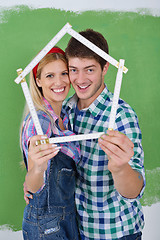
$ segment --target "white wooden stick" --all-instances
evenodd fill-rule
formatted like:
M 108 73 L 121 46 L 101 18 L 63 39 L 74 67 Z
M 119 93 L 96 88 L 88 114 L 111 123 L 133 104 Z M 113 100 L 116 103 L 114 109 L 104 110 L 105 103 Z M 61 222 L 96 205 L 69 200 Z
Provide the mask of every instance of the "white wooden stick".
M 123 70 L 124 64 L 124 60 L 122 59 L 120 59 L 120 62 L 116 78 L 116 81 L 114 91 L 112 106 L 110 116 L 108 129 L 111 130 L 115 129 L 114 128 L 115 121 L 117 110 L 118 103 L 120 92 L 122 80 Z

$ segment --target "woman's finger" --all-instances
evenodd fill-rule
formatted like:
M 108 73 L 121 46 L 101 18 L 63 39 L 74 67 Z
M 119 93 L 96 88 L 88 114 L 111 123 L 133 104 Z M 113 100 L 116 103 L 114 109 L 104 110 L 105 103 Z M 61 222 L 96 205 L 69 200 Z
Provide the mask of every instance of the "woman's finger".
M 29 141 L 29 147 L 32 147 L 30 148 L 37 146 L 37 142 L 39 142 L 39 141 L 47 139 L 47 135 L 36 135 L 32 137 L 31 137 Z
M 43 144 L 32 147 L 29 147 L 28 153 L 31 157 L 34 156 L 34 158 L 36 153 L 37 155 L 37 153 L 45 151 L 50 149 L 51 151 L 55 150 L 53 149 L 59 146 L 55 145 L 56 144 L 50 144 L 46 143 L 48 144 Z
M 57 150 L 46 155 L 42 156 L 41 157 L 40 159 L 39 157 L 39 165 L 41 165 L 48 161 L 58 154 L 58 153 L 60 149 L 57 149 Z
M 39 150 L 37 153 L 37 157 L 40 158 L 47 156 L 49 157 L 50 154 L 55 154 L 56 155 L 59 151 L 61 148 L 62 147 L 59 147 L 55 146 L 57 147 L 48 148 L 44 150 L 40 149 Z

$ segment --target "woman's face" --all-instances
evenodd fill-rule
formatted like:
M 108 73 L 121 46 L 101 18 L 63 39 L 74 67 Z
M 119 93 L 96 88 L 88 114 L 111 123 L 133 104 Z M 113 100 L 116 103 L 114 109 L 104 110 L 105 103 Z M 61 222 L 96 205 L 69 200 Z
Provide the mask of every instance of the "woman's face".
M 36 81 L 37 81 L 37 85 L 42 88 L 43 95 L 49 103 L 53 106 L 59 102 L 61 102 L 62 103 L 67 96 L 68 93 L 70 88 L 70 83 L 69 79 L 67 66 L 63 61 L 59 59 L 51 62 L 47 64 L 42 68 L 41 75 L 40 79 L 37 78 Z

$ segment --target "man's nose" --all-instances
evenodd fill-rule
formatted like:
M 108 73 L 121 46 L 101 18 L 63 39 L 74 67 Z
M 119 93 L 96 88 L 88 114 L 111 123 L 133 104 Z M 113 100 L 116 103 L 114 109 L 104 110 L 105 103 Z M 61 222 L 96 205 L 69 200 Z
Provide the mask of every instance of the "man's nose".
M 77 75 L 76 80 L 79 84 L 80 83 L 84 82 L 84 81 L 86 77 L 84 71 L 79 71 Z

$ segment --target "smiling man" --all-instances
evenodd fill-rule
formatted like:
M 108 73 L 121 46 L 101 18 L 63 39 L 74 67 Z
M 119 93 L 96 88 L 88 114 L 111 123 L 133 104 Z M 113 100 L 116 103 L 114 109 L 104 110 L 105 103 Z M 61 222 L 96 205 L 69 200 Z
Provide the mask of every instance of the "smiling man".
M 67 101 L 64 106 L 70 119 L 70 128 L 77 134 L 86 134 L 92 132 L 107 132 L 107 134 L 102 136 L 99 140 L 88 140 L 80 142 L 81 148 L 81 160 L 77 166 L 78 173 L 75 198 L 80 219 L 79 223 L 81 239 L 88 240 L 102 240 L 132 239 L 141 240 L 141 234 L 144 224 L 144 219 L 142 209 L 139 200 L 144 190 L 145 182 L 145 178 L 143 162 L 144 155 L 141 143 L 141 133 L 136 114 L 132 108 L 120 98 L 119 102 L 115 124 L 115 131 L 107 131 L 113 96 L 113 95 L 107 88 L 104 82 L 104 78 L 108 71 L 109 63 L 75 39 L 71 38 L 66 49 L 66 54 L 69 64 L 69 72 L 70 80 L 75 90 L 76 94 Z M 79 33 L 103 50 L 108 53 L 108 45 L 106 40 L 101 34 L 90 29 Z
M 78 104 L 79 109 L 82 109 L 89 106 L 100 94 L 103 90 L 105 86 L 103 80 L 106 73 L 108 69 L 109 64 L 107 62 L 102 71 L 100 64 L 94 59 L 79 58 L 75 57 L 77 58 L 70 58 L 69 61 L 69 72 L 72 85 L 76 92 L 79 99 Z

